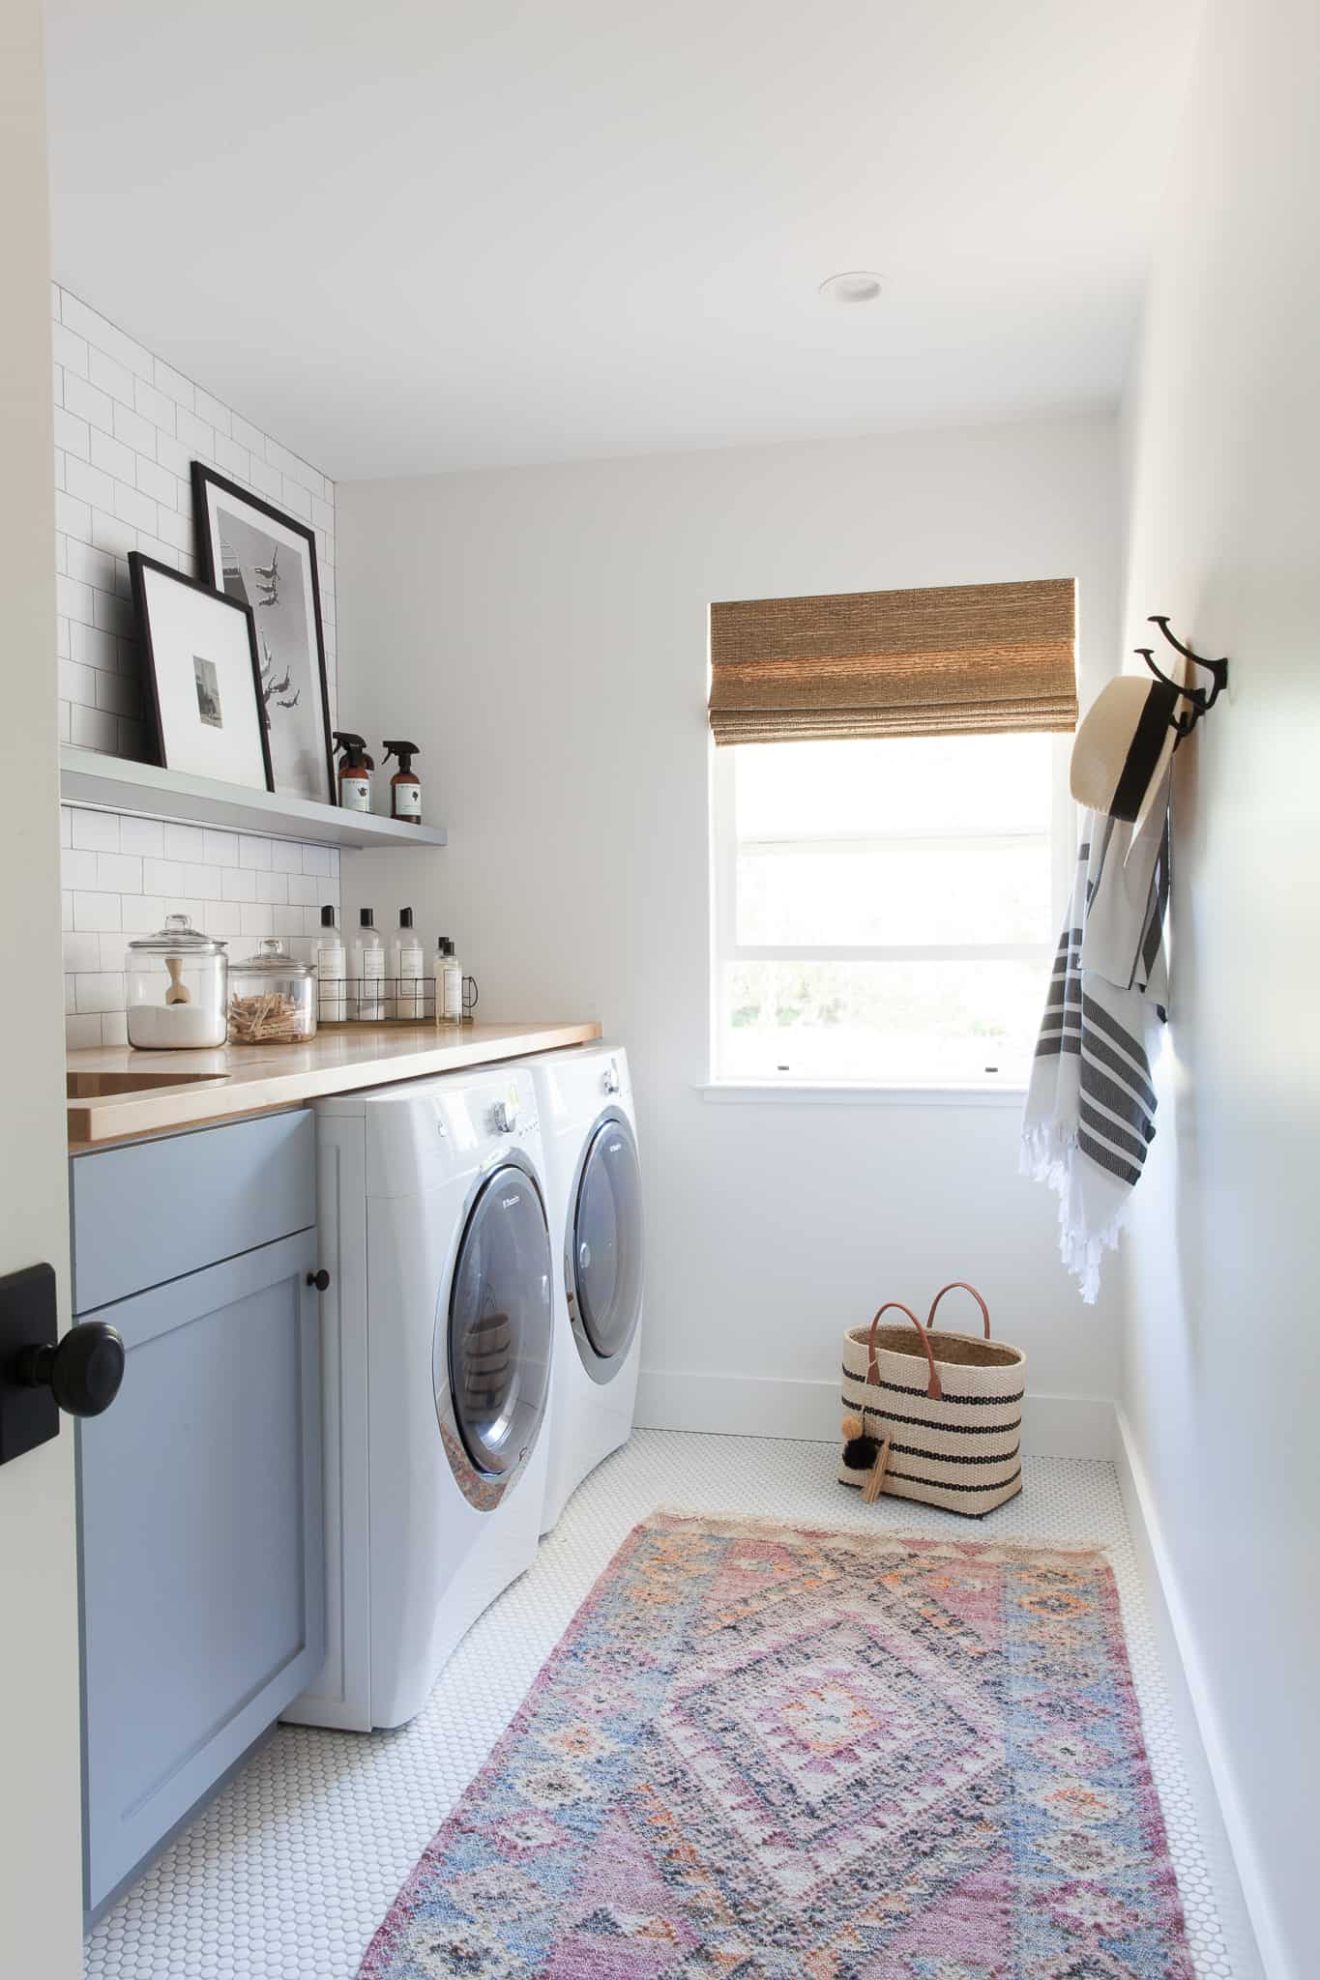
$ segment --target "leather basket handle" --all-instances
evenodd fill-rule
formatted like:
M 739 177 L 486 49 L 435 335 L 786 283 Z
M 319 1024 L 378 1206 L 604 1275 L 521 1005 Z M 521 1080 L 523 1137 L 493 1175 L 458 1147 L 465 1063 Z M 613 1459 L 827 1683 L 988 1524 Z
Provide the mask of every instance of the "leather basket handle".
M 929 1370 L 928 1397 L 933 1400 L 942 1400 L 942 1389 L 927 1336 L 927 1330 L 912 1310 L 900 1301 L 888 1301 L 876 1312 L 871 1323 L 868 1338 L 867 1384 L 879 1384 L 876 1338 L 877 1330 L 884 1312 L 895 1309 L 905 1313 L 916 1329 L 924 1350 Z
M 991 1340 L 991 1324 L 987 1303 L 978 1290 L 967 1282 L 955 1281 L 944 1286 L 936 1295 L 931 1305 L 926 1324 L 929 1329 L 935 1325 L 936 1310 L 940 1302 L 948 1291 L 959 1289 L 968 1291 L 976 1301 L 980 1309 L 984 1325 L 984 1339 Z

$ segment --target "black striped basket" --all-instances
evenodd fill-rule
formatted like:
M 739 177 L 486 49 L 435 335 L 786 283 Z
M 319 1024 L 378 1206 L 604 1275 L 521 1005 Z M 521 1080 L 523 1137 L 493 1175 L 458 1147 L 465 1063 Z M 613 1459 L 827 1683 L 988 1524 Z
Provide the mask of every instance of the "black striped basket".
M 953 1282 L 936 1294 L 925 1326 L 901 1301 L 886 1302 L 867 1326 L 846 1333 L 843 1352 L 844 1453 L 838 1476 L 842 1483 L 861 1488 L 868 1499 L 882 1493 L 915 1500 L 965 1515 L 982 1516 L 1021 1491 L 1020 1439 L 1026 1358 L 1020 1349 L 991 1339 L 990 1313 L 981 1294 L 965 1282 Z M 956 1289 L 967 1290 L 981 1308 L 984 1336 L 929 1332 L 944 1294 Z M 880 1324 L 891 1309 L 906 1316 L 906 1322 Z

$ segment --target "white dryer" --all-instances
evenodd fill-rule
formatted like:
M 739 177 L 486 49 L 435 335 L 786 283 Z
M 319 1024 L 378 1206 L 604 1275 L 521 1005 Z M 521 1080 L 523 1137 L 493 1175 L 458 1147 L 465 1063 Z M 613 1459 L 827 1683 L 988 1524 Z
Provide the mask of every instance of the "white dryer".
M 552 1370 L 548 1467 L 542 1533 L 550 1532 L 578 1484 L 631 1434 L 639 1370 L 643 1288 L 643 1229 L 640 1170 L 627 1057 L 621 1047 L 591 1046 L 564 1050 L 530 1061 L 544 1148 L 556 1266 L 556 1336 Z
M 499 1067 L 397 1085 L 317 1102 L 321 1251 L 331 1278 L 322 1300 L 325 1388 L 327 1660 L 320 1677 L 285 1715 L 298 1722 L 363 1730 L 401 1725 L 420 1711 L 447 1659 L 480 1612 L 535 1559 L 544 1497 L 558 1238 L 552 1244 L 533 1082 L 526 1070 Z

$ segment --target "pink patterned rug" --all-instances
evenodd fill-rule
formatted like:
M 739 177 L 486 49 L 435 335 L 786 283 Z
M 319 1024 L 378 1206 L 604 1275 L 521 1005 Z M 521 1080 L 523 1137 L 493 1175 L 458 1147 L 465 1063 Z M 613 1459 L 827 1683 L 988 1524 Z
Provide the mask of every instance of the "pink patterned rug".
M 633 1531 L 599 1580 L 486 1767 L 428 1848 L 366 1953 L 360 1980 L 513 1980 L 1022 1980 L 1193 1980 L 1174 1873 L 1142 1738 L 1111 1571 L 1100 1552 L 791 1529 L 747 1521 L 658 1515 Z

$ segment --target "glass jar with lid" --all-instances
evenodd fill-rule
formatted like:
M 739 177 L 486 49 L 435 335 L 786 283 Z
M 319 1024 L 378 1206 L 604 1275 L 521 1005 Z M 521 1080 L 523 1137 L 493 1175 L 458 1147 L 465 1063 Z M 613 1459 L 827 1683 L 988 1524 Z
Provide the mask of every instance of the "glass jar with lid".
M 126 957 L 126 1023 L 129 1046 L 139 1049 L 185 1049 L 214 1048 L 225 1044 L 227 1032 L 226 997 L 227 962 L 224 945 L 194 928 L 188 915 L 167 915 L 163 929 L 129 942 Z
M 261 939 L 255 954 L 232 965 L 229 974 L 228 1037 L 231 1044 L 261 1044 L 302 1042 L 314 1036 L 317 1026 L 317 985 L 315 967 L 291 956 L 278 938 Z

